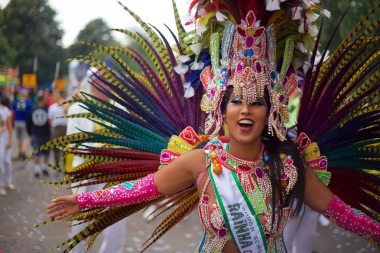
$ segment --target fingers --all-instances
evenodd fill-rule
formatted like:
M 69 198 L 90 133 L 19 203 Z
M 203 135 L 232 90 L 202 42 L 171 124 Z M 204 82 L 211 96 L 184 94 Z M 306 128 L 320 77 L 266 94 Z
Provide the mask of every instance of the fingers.
M 68 213 L 63 205 L 50 209 L 48 209 L 47 212 L 48 213 L 50 218 L 56 218 L 58 220 L 64 219 L 70 216 L 70 214 Z
M 52 200 L 52 204 L 51 202 L 47 207 L 46 213 L 50 215 L 48 216 L 51 218 L 55 218 L 58 220 L 64 219 L 72 215 L 67 212 L 72 208 L 69 198 L 67 198 L 70 196 L 62 196 L 64 197 L 59 197 L 55 199 Z M 70 212 L 73 213 L 73 211 Z
M 62 210 L 65 210 L 64 205 L 63 207 L 62 203 L 51 203 L 53 204 L 49 204 L 47 207 L 46 213 L 49 214 L 54 214 Z
M 65 200 L 67 196 L 61 196 L 63 197 L 58 197 L 52 200 L 52 203 L 61 202 L 59 201 L 64 201 Z
M 71 215 L 67 212 L 62 213 L 59 217 L 58 215 L 56 218 L 57 220 L 61 220 L 66 218 L 70 216 Z
M 47 206 L 47 209 L 52 209 L 62 205 L 62 202 L 54 202 L 50 204 Z
M 65 219 L 66 218 L 70 216 L 70 214 L 64 209 L 65 210 L 61 210 L 57 212 L 56 212 L 55 216 L 57 220 Z

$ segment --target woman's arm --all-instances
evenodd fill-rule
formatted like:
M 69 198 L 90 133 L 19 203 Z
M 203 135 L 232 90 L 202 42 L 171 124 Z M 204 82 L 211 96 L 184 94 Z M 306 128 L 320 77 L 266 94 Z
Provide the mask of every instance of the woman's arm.
M 126 182 L 122 184 L 102 190 L 60 197 L 53 200 L 53 203 L 47 206 L 47 212 L 51 218 L 63 219 L 71 215 L 73 215 L 86 208 L 90 208 L 103 206 L 126 205 L 139 203 L 162 195 L 171 195 L 189 187 L 196 182 L 197 174 L 206 166 L 205 157 L 203 150 L 195 150 L 182 155 L 165 167 L 157 172 L 136 181 Z
M 0 133 L 4 133 L 2 132 L 6 131 L 7 127 L 6 121 L 2 120 L 0 122 L 1 126 L 0 129 Z
M 334 222 L 339 226 L 347 230 L 368 238 L 379 243 L 380 241 L 380 224 L 376 221 L 359 211 L 350 207 L 336 196 L 323 184 L 312 170 L 308 166 L 306 169 L 306 182 L 304 203 L 316 211 L 323 214 L 326 217 Z
M 7 122 L 6 122 L 8 133 L 8 141 L 7 148 L 10 148 L 12 145 L 13 128 L 13 120 L 12 113 L 10 113 L 10 114 L 7 118 Z
M 332 200 L 334 196 L 330 189 L 327 188 L 309 166 L 305 165 L 305 188 L 304 203 L 317 212 L 322 213 L 326 210 L 329 204 Z

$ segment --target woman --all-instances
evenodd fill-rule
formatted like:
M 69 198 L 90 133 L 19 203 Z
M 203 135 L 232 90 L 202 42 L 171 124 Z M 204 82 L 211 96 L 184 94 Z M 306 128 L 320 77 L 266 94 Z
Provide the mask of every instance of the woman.
M 262 98 L 257 101 L 250 104 L 243 103 L 240 99 L 233 94 L 230 88 L 226 99 L 227 103 L 221 104 L 225 111 L 224 114 L 230 134 L 229 142 L 230 148 L 230 155 L 238 160 L 247 161 L 247 162 L 258 161 L 262 151 L 262 136 L 267 122 L 269 110 L 269 102 Z M 215 211 L 216 199 L 214 191 L 210 183 L 207 174 L 202 178 L 200 176 L 207 166 L 205 152 L 201 149 L 191 151 L 179 157 L 163 169 L 154 174 L 154 184 L 147 186 L 149 198 L 164 195 L 170 195 L 181 191 L 193 185 L 198 185 L 199 194 L 201 199 L 210 196 L 207 207 L 204 207 L 202 203 L 199 210 L 204 213 L 207 209 Z M 131 196 L 138 193 L 142 189 L 140 188 L 128 194 L 127 198 L 112 201 L 109 200 L 103 204 L 97 203 L 93 203 L 94 199 L 88 196 L 78 195 L 72 195 L 56 198 L 48 207 L 47 213 L 49 213 L 51 218 L 63 219 L 71 215 L 75 215 L 84 207 L 106 206 L 114 204 L 131 203 L 138 201 Z M 305 203 L 308 203 L 315 211 L 324 212 L 331 201 L 333 197 L 333 193 L 327 189 L 313 172 L 308 168 L 306 171 L 306 182 Z M 231 240 L 229 240 L 223 248 L 223 252 L 239 252 Z M 259 216 L 260 221 L 263 225 L 268 222 L 265 220 L 271 219 L 271 215 L 261 213 Z M 272 206 L 273 196 L 265 200 L 267 206 Z M 279 199 L 279 192 L 277 189 L 277 197 L 275 202 L 284 205 Z M 293 144 L 293 151 L 296 155 L 296 150 Z M 276 231 L 275 234 L 277 234 L 282 231 Z M 321 200 L 316 203 L 315 199 Z M 269 207 L 265 212 L 269 212 Z
M 131 113 L 124 113 L 109 103 L 104 103 L 93 97 L 83 100 L 96 117 L 106 118 L 113 126 L 102 132 L 72 136 L 60 141 L 95 142 L 117 145 L 114 149 L 106 147 L 93 150 L 72 149 L 67 151 L 90 159 L 87 164 L 67 174 L 63 182 L 79 181 L 91 175 L 100 182 L 109 182 L 107 189 L 88 193 L 58 197 L 46 208 L 51 218 L 64 219 L 74 217 L 79 220 L 85 219 L 94 221 L 83 234 L 96 238 L 97 231 L 135 212 L 164 199 L 170 201 L 177 209 L 162 222 L 154 232 L 147 247 L 197 206 L 205 232 L 197 252 L 287 252 L 282 236 L 282 231 L 291 214 L 290 206 L 297 199 L 295 213 L 299 214 L 303 203 L 328 217 L 344 228 L 364 236 L 373 242 L 379 242 L 380 225 L 369 217 L 350 208 L 325 186 L 328 182 L 327 161 L 316 143 L 312 143 L 305 133 L 299 131 L 296 144 L 291 141 L 284 125 L 288 120 L 287 99 L 297 88 L 299 77 L 303 76 L 304 92 L 306 97 L 319 92 L 320 80 L 311 79 L 311 69 L 304 73 L 290 63 L 303 53 L 296 51 L 294 42 L 276 32 L 273 24 L 288 17 L 280 5 L 266 4 L 262 1 L 222 2 L 194 1 L 201 21 L 211 26 L 213 34 L 203 35 L 210 40 L 209 59 L 211 66 L 203 67 L 200 79 L 206 91 L 201 102 L 201 109 L 207 113 L 204 128 L 205 135 L 199 135 L 192 129 L 199 129 L 191 101 L 182 104 L 182 98 L 174 99 L 182 91 L 174 83 L 179 80 L 177 74 L 170 75 L 171 65 L 159 62 L 162 71 L 155 75 L 151 68 L 142 64 L 148 80 L 126 69 L 126 77 L 132 80 L 121 80 L 118 75 L 105 67 L 99 71 L 108 78 L 107 84 L 117 91 L 126 90 L 125 96 L 114 95 L 103 90 L 110 98 L 126 107 Z M 323 131 L 320 135 L 311 131 L 306 118 L 298 126 L 319 140 L 326 136 Z M 339 99 L 345 91 L 339 89 L 336 93 L 322 92 L 319 97 Z M 238 24 L 230 22 L 219 24 L 225 14 L 235 21 L 239 15 L 245 19 Z M 202 59 L 201 49 L 193 59 L 192 69 L 196 73 L 197 60 Z M 184 94 L 195 93 L 194 100 L 200 97 L 198 92 L 185 85 Z M 366 198 L 366 205 L 376 210 L 376 201 Z M 291 22 L 280 22 L 276 29 L 291 27 Z M 345 122 L 339 122 L 341 129 L 350 125 L 350 118 Z M 158 108 L 145 109 L 153 100 Z M 345 108 L 342 104 L 331 103 L 332 108 Z M 68 241 L 74 244 L 80 241 L 80 237 L 75 237 Z M 311 14 L 311 1 L 309 7 L 304 6 L 305 13 Z M 171 135 L 179 128 L 185 129 L 177 136 Z M 152 32 L 140 19 L 136 18 L 148 31 Z M 196 148 L 207 140 L 207 144 L 202 149 Z M 177 66 L 176 71 L 181 71 L 187 66 Z M 104 157 L 113 157 L 115 161 L 108 162 Z M 278 12 L 265 12 L 278 7 Z M 223 26 L 223 33 L 219 34 L 219 25 Z M 184 121 L 193 127 L 183 127 Z M 199 14 L 204 9 L 209 15 Z M 310 111 L 310 120 L 316 119 Z M 327 128 L 322 123 L 318 129 Z M 170 57 L 173 52 L 166 48 Z M 339 128 L 330 128 L 339 133 Z M 142 85 L 133 86 L 134 81 Z M 324 152 L 331 150 L 323 146 Z M 309 106 L 306 99 L 302 104 Z M 118 146 L 128 147 L 127 151 Z M 229 134 L 223 137 L 223 131 Z M 157 170 L 160 165 L 165 168 Z M 112 207 L 107 209 L 97 207 Z

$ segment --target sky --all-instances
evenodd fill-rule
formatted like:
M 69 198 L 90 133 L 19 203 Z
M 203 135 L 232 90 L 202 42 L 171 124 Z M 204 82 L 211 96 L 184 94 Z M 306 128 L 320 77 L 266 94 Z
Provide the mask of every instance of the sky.
M 108 25 L 111 28 L 129 29 L 134 26 L 138 25 L 130 15 L 120 6 L 116 0 L 48 0 L 48 4 L 57 12 L 56 20 L 60 23 L 60 28 L 64 30 L 64 35 L 62 41 L 64 48 L 75 42 L 75 39 L 79 32 L 91 21 L 97 18 L 102 18 Z M 162 24 L 166 24 L 175 31 L 175 26 L 171 0 L 119 0 L 123 5 L 127 6 L 147 23 L 151 23 L 163 31 L 167 28 Z M 177 7 L 181 17 L 185 15 L 187 10 L 186 0 L 177 0 Z M 121 42 L 126 39 L 126 37 L 114 31 L 112 35 Z M 0 5 L 3 9 L 9 2 L 9 0 L 0 0 Z

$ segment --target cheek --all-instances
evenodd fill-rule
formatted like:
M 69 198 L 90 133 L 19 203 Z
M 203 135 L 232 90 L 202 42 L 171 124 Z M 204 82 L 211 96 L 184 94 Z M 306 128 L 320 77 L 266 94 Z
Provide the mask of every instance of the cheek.
M 265 108 L 262 108 L 258 109 L 255 113 L 257 120 L 264 121 L 262 122 L 267 123 L 267 118 L 268 120 L 267 113 L 267 109 Z
M 224 116 L 225 114 L 225 119 L 235 117 L 233 116 L 238 115 L 238 108 L 235 106 L 227 106 L 226 109 L 225 113 Z

